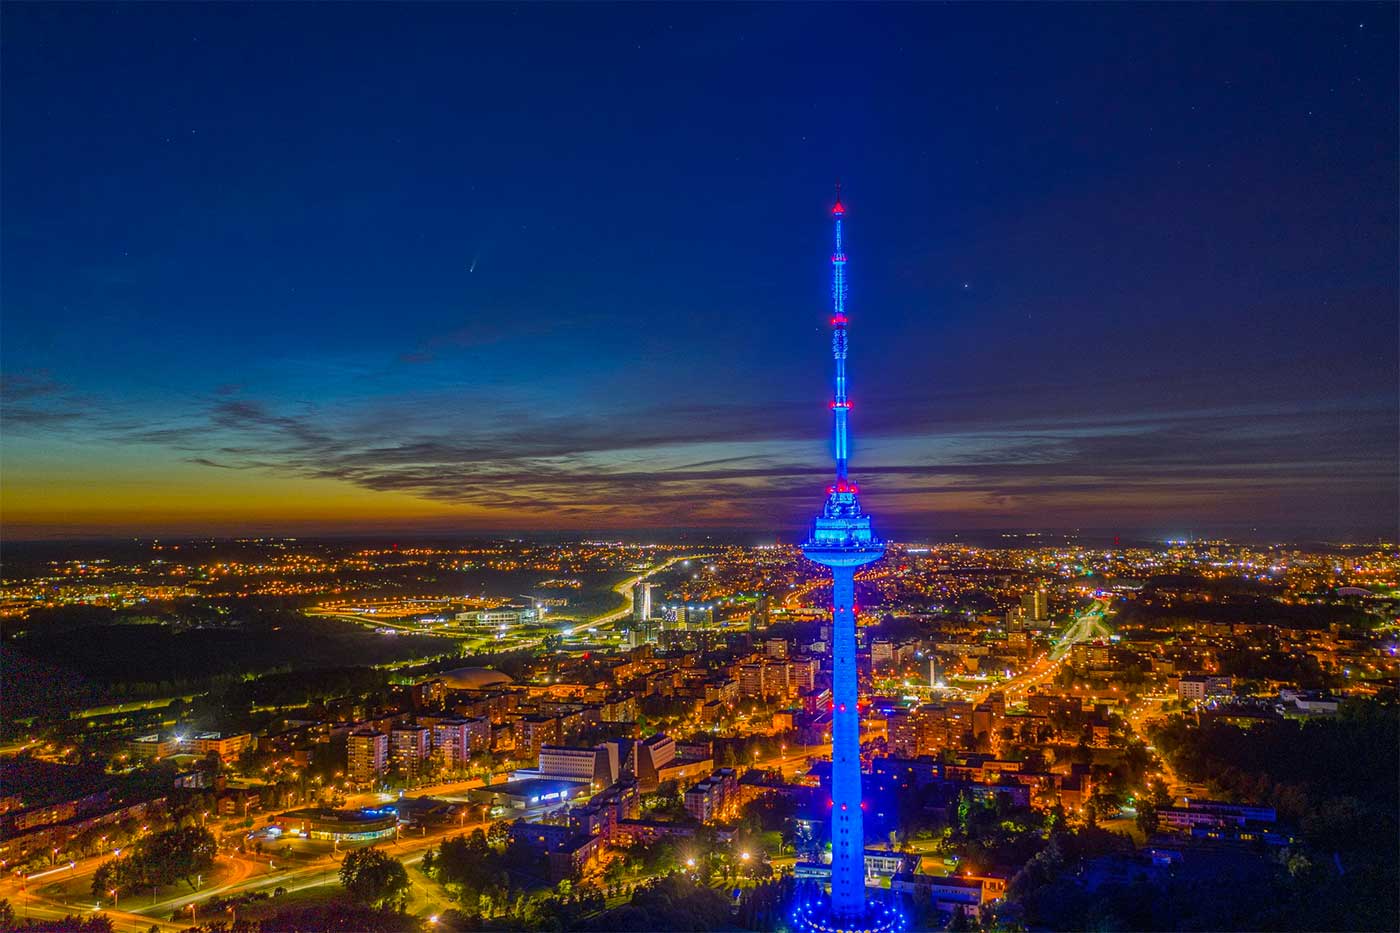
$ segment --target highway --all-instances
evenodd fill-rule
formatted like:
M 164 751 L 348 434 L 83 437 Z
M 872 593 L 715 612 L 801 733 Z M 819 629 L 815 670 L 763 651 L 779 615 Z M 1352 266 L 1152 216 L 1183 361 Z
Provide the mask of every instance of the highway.
M 602 627 L 609 626 L 616 622 L 630 617 L 633 611 L 633 588 L 636 584 L 681 562 L 692 560 L 703 560 L 712 555 L 693 554 L 669 558 L 660 564 L 634 576 L 625 579 L 614 586 L 613 591 L 624 599 L 624 605 L 618 609 L 603 613 L 582 624 L 589 627 Z
M 1110 602 L 1107 597 L 1096 597 L 1090 606 L 1076 614 L 1074 618 L 1053 646 L 1050 652 L 1052 658 L 1057 661 L 1062 659 L 1075 644 L 1102 638 L 1106 639 L 1112 634 L 1106 623 L 1106 619 Z
M 789 780 L 806 773 L 811 768 L 811 759 L 815 757 L 830 757 L 831 748 L 828 743 L 806 746 L 794 746 L 781 748 L 778 754 L 756 759 L 752 762 L 754 767 L 765 770 L 776 770 Z
M 805 597 L 817 590 L 831 588 L 831 580 L 830 575 L 807 580 L 785 594 L 783 598 L 783 608 L 790 610 L 801 608 Z M 878 569 L 874 568 L 868 568 L 857 572 L 855 578 L 857 582 L 864 582 L 872 580 L 881 579 L 894 575 L 894 571 L 883 565 L 877 565 Z
M 99 910 L 111 919 L 117 931 L 145 933 L 153 924 L 162 930 L 184 930 L 191 922 L 173 923 L 168 918 L 195 905 L 191 916 L 199 916 L 199 906 L 215 896 L 234 896 L 280 887 L 290 893 L 323 886 L 339 887 L 338 870 L 346 849 L 339 847 L 333 851 L 283 865 L 278 857 L 258 857 L 221 853 L 216 860 L 221 864 L 218 883 L 191 891 L 184 885 L 164 889 L 153 901 L 149 894 L 120 894 L 117 909 L 104 902 Z M 19 919 L 55 920 L 74 914 L 94 912 L 91 896 L 86 892 L 93 874 L 110 854 L 77 862 L 72 869 L 28 881 L 13 875 L 0 879 L 0 895 L 10 900 Z M 442 891 L 416 868 L 424 853 L 449 836 L 489 829 L 489 821 L 445 826 L 419 835 L 408 834 L 379 846 L 409 866 L 414 886 L 410 893 L 409 912 L 424 917 L 441 912 L 451 905 Z M 262 903 L 264 911 L 276 901 Z
M 994 692 L 1002 692 L 1009 704 L 1016 696 L 1026 694 L 1033 688 L 1052 680 L 1074 644 L 1108 637 L 1111 633 L 1106 623 L 1109 599 L 1097 596 L 1092 604 L 1075 615 L 1049 651 L 1038 656 L 1029 668 L 1009 680 L 984 688 L 970 697 L 974 703 L 982 703 Z

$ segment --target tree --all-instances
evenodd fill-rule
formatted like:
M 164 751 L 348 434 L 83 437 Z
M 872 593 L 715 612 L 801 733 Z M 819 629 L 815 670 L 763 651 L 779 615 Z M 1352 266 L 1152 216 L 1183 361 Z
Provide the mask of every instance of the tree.
M 1135 820 L 1137 826 L 1146 836 L 1150 836 L 1157 832 L 1159 821 L 1156 805 L 1148 799 L 1140 798 L 1136 804 L 1137 813 Z
M 410 883 L 406 870 L 400 861 L 374 848 L 351 850 L 345 855 L 339 874 L 341 884 L 355 901 L 372 907 L 402 910 L 406 903 Z
M 89 914 L 85 916 L 71 915 L 55 920 L 27 920 L 21 925 L 11 923 L 0 928 L 5 931 L 24 931 L 24 933 L 113 933 L 114 928 L 109 918 L 104 914 Z
M 511 837 L 509 824 L 501 820 L 497 820 L 491 824 L 487 833 L 484 837 L 485 842 L 494 848 L 502 848 L 510 842 Z M 480 831 L 473 832 L 473 837 Z
M 258 924 L 259 933 L 301 933 L 312 930 L 328 933 L 421 933 L 422 927 L 418 919 L 399 912 L 343 903 L 333 903 L 319 906 L 284 909 Z M 446 929 L 462 929 L 446 925 Z
M 149 835 L 138 841 L 127 855 L 105 862 L 93 876 L 92 891 L 96 898 L 106 897 L 111 889 L 152 888 L 183 881 L 194 891 L 199 876 L 212 869 L 217 846 L 212 834 L 201 827 L 187 826 Z

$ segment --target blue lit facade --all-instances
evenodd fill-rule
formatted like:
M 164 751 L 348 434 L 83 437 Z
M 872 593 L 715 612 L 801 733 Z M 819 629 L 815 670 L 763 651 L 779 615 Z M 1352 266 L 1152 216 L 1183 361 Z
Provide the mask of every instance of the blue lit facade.
M 791 916 L 797 930 L 835 933 L 842 931 L 888 931 L 902 928 L 902 917 L 888 906 L 866 904 L 856 649 L 856 613 L 853 578 L 856 569 L 883 556 L 885 544 L 874 536 L 870 517 L 860 509 L 857 486 L 849 480 L 849 404 L 846 367 L 848 337 L 846 264 L 842 226 L 845 210 L 838 196 L 834 206 L 835 248 L 832 258 L 833 287 L 832 346 L 834 360 L 833 439 L 836 479 L 827 489 L 827 499 L 802 550 L 809 559 L 832 569 L 833 585 L 832 654 L 833 661 L 832 792 L 831 838 L 832 852 L 830 902 L 803 900 Z

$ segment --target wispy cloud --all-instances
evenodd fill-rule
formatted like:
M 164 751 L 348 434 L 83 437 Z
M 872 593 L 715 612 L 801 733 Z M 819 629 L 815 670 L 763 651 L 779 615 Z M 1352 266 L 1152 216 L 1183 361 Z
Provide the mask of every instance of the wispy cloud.
M 322 406 L 277 404 L 220 392 L 160 425 L 83 404 L 61 387 L 35 377 L 5 383 L 6 421 L 18 410 L 25 429 L 47 433 L 80 431 L 121 443 L 149 445 L 197 466 L 339 482 L 374 492 L 394 492 L 498 516 L 502 526 L 593 524 L 602 527 L 789 527 L 813 509 L 830 469 L 819 427 L 805 407 L 639 402 L 603 414 L 566 416 L 515 403 L 478 400 L 468 407 L 435 396 Z M 1396 424 L 1385 401 L 1237 411 L 1200 409 L 1126 414 L 999 413 L 947 423 L 940 415 L 948 403 L 903 406 L 890 398 L 870 407 L 886 413 L 865 425 L 868 448 L 857 463 L 867 497 L 890 520 L 964 526 L 997 520 L 1026 526 L 1216 515 L 1229 520 L 1297 514 L 1319 522 L 1338 509 L 1347 523 L 1369 518 L 1380 527 L 1395 513 Z

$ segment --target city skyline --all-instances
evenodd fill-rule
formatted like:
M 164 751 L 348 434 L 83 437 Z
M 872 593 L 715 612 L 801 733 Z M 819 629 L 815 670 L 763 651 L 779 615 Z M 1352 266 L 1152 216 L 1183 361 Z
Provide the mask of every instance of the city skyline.
M 878 309 L 852 362 L 862 384 L 860 461 L 887 538 L 1015 528 L 1161 538 L 1192 534 L 1364 540 L 1394 534 L 1397 509 L 1395 9 L 1385 5 L 1295 7 L 1022 9 L 1014 19 L 968 6 L 815 12 L 776 8 L 581 10 L 499 7 L 343 10 L 333 21 L 314 8 L 11 7 L 5 11 L 4 104 L 3 534 L 7 540 L 72 536 L 653 531 L 686 530 L 798 540 L 812 483 L 828 471 L 815 408 L 826 339 L 823 214 L 812 207 L 838 175 L 862 225 L 860 307 Z M 833 89 L 831 36 L 841 36 L 842 82 Z
M 0 933 L 460 933 L 743 930 L 753 933 L 939 933 L 966 930 L 1380 930 L 1400 927 L 1400 138 L 1400 4 L 0 3 Z

